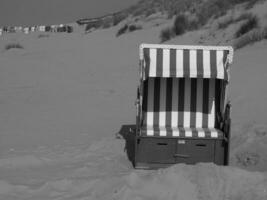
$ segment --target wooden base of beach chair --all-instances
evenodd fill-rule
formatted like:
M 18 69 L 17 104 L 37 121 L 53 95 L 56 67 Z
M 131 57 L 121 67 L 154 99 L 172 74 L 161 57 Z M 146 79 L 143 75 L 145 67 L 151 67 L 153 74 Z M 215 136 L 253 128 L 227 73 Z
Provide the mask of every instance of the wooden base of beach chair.
M 145 137 L 139 137 L 136 139 L 135 150 L 135 159 L 134 164 L 135 168 L 142 169 L 149 169 L 167 167 L 173 164 L 181 163 L 190 164 L 195 164 L 199 162 L 212 162 L 218 165 L 227 165 L 227 153 L 228 149 L 225 141 L 221 139 L 213 139 L 173 138 L 167 138 Z

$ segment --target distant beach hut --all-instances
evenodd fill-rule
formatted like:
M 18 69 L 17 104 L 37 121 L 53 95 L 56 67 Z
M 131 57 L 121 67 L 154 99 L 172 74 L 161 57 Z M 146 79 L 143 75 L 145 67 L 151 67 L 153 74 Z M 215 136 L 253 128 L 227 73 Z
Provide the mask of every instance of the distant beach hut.
M 6 33 L 8 32 L 8 27 L 4 26 L 3 28 L 3 32 Z
M 15 27 L 10 27 L 12 26 L 8 27 L 8 31 L 7 29 L 8 33 L 15 33 Z
M 51 25 L 51 32 L 57 32 L 57 27 L 59 26 L 55 25 Z
M 73 32 L 73 28 L 74 27 L 70 26 L 65 27 L 67 28 L 67 33 L 72 33 Z
M 51 27 L 49 26 L 45 26 L 45 32 L 51 32 Z
M 23 28 L 20 26 L 19 27 L 15 27 L 15 31 L 17 32 L 21 32 Z
M 35 27 L 30 27 L 30 32 L 35 32 Z
M 24 27 L 23 31 L 24 31 L 25 34 L 29 34 L 29 27 Z
M 39 31 L 41 32 L 45 32 L 45 26 L 39 26 Z

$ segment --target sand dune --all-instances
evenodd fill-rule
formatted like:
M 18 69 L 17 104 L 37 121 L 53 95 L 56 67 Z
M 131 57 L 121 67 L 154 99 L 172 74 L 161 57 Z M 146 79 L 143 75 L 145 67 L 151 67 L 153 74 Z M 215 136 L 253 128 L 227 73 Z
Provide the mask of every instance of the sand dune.
M 193 166 L 180 164 L 167 169 L 155 171 L 135 171 L 124 151 L 125 143 L 124 139 L 116 139 L 115 135 L 120 129 L 122 125 L 135 123 L 135 109 L 134 104 L 138 79 L 138 47 L 142 42 L 151 43 L 159 43 L 159 31 L 166 26 L 165 24 L 115 37 L 119 26 L 103 30 L 98 30 L 86 35 L 80 32 L 69 34 L 52 34 L 48 37 L 38 39 L 38 34 L 26 35 L 15 34 L 2 37 L 0 43 L 0 199 L 72 199 L 137 199 L 267 199 L 267 193 L 267 150 L 267 108 L 265 104 L 267 99 L 266 79 L 267 75 L 266 63 L 267 47 L 266 39 L 235 52 L 234 61 L 231 71 L 230 93 L 233 107 L 232 118 L 233 118 L 231 152 L 231 167 L 219 167 L 212 164 L 200 164 Z M 174 39 L 170 43 L 180 44 L 197 43 L 206 30 L 199 30 Z M 5 50 L 5 44 L 20 43 L 24 48 Z M 208 39 L 207 43 L 215 42 Z

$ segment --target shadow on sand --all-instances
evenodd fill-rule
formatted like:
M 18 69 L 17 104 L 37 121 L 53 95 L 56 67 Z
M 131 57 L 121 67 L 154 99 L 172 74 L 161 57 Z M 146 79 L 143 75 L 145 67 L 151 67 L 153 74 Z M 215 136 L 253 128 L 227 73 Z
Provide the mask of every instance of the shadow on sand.
M 129 124 L 131 125 L 122 125 L 119 131 L 117 136 L 120 137 L 122 137 L 125 141 L 125 149 L 124 149 L 126 152 L 129 160 L 133 163 L 134 159 L 134 153 L 135 135 L 135 131 L 136 125 L 134 124 L 135 125 Z

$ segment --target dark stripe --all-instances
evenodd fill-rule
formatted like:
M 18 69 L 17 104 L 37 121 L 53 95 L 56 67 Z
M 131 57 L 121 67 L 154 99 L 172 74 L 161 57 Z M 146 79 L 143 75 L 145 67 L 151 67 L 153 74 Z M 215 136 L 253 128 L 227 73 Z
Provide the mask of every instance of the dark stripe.
M 210 62 L 211 70 L 210 68 L 211 72 L 211 78 L 217 78 L 217 54 L 216 50 L 211 50 L 210 53 Z
M 183 127 L 179 127 L 179 137 L 185 137 L 185 129 Z
M 180 78 L 179 80 L 179 84 L 178 99 L 178 126 L 181 127 L 182 127 L 184 123 L 183 124 L 184 118 L 184 106 L 185 90 L 185 80 L 184 78 Z
M 167 81 L 166 86 L 166 110 L 167 112 L 170 111 L 168 112 L 172 111 L 172 94 L 173 96 L 172 91 L 172 78 L 167 78 L 166 81 L 167 79 L 166 83 Z
M 222 84 L 221 80 L 215 80 L 215 128 L 218 127 L 219 127 L 219 119 L 222 117 L 220 108 L 221 96 L 221 82 Z
M 176 51 L 175 49 L 171 49 L 170 52 L 170 77 L 176 77 Z
M 189 49 L 188 51 L 187 49 L 183 51 L 183 63 L 184 77 L 190 77 L 190 58 Z
M 205 138 L 211 138 L 211 132 L 209 128 L 203 128 L 205 134 Z
M 227 56 L 229 52 L 228 50 L 224 50 L 223 53 L 223 63 L 224 67 L 227 59 Z M 224 80 L 228 80 L 228 75 L 226 69 L 224 69 Z
M 208 121 L 209 105 L 209 79 L 203 79 L 203 106 L 202 110 L 203 114 L 202 127 L 208 127 Z
M 148 48 L 144 48 L 144 54 L 145 66 L 146 64 L 145 69 L 145 74 L 148 78 L 149 75 L 150 65 L 150 50 Z
M 196 128 L 191 128 L 192 132 L 192 137 L 194 138 L 198 137 L 198 132 Z
M 154 132 L 154 136 L 160 136 L 159 131 L 160 133 L 160 130 L 158 126 L 156 126 L 153 128 Z
M 199 78 L 203 78 L 204 74 L 203 63 L 203 50 L 197 50 L 197 77 Z
M 156 76 L 158 77 L 162 77 L 163 75 L 163 49 L 157 49 L 157 53 L 156 66 Z
M 196 78 L 192 78 L 191 81 L 191 93 L 190 97 L 191 95 L 190 104 L 190 127 L 196 127 L 196 118 L 197 102 L 197 80 Z
M 166 127 L 170 127 L 171 125 L 171 119 L 172 103 L 172 78 L 167 78 L 166 89 Z
M 148 101 L 148 80 L 145 80 L 143 86 L 143 97 L 142 110 L 146 112 L 148 111 L 148 105 L 147 107 Z
M 159 124 L 159 119 L 160 103 L 160 78 L 155 78 L 154 89 L 154 114 L 153 121 L 154 119 L 153 124 L 154 126 L 158 126 Z
M 166 129 L 167 135 L 166 133 L 167 137 L 172 137 L 173 135 L 173 129 L 169 127 L 167 127 Z

